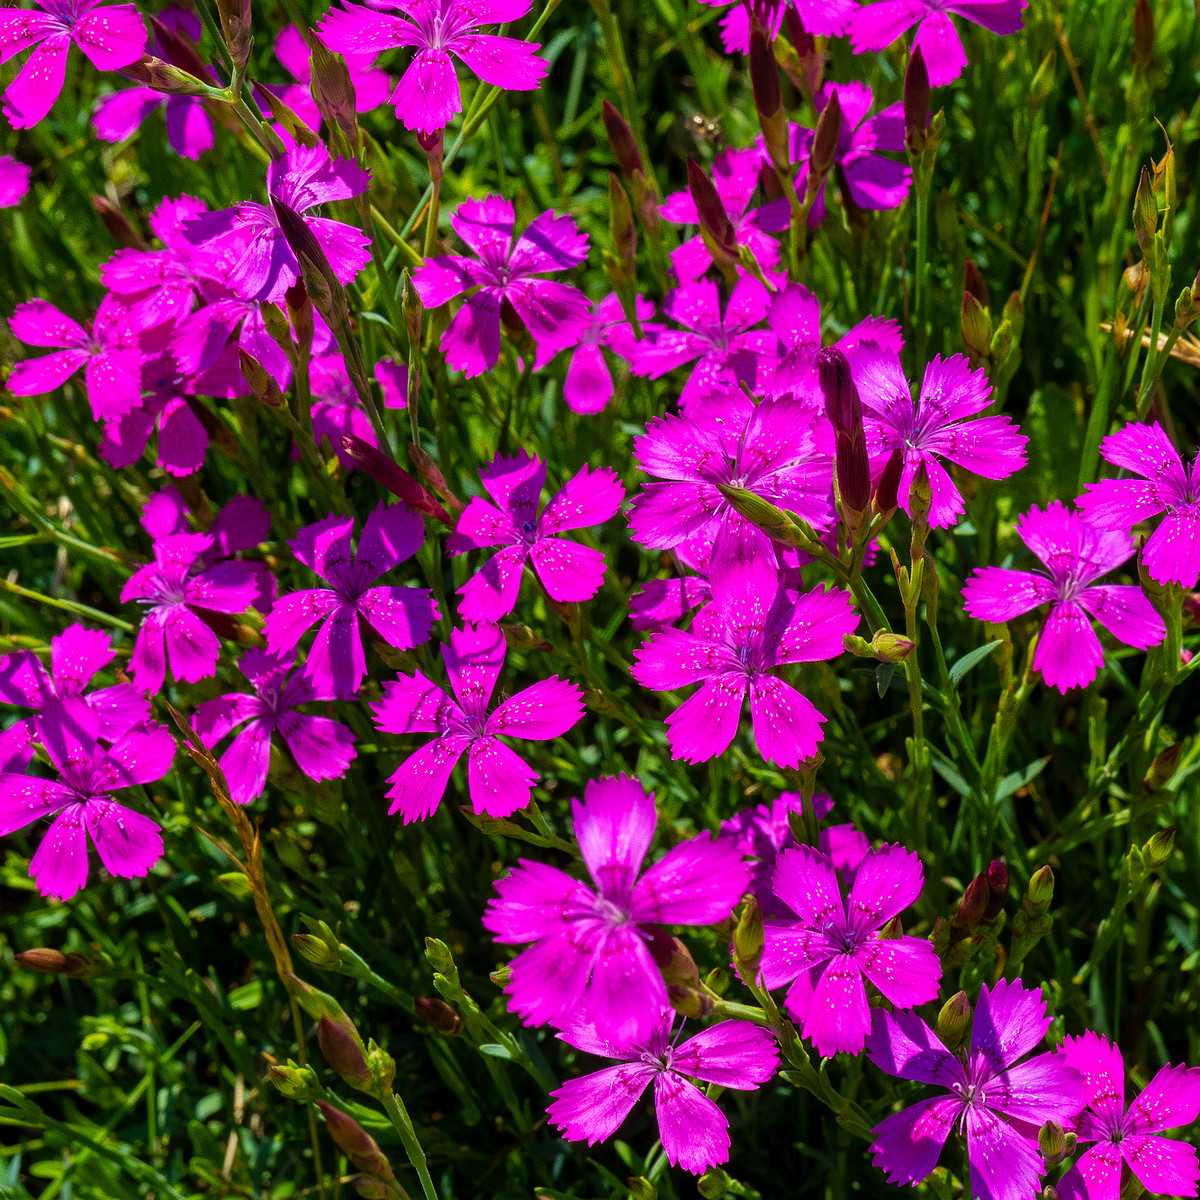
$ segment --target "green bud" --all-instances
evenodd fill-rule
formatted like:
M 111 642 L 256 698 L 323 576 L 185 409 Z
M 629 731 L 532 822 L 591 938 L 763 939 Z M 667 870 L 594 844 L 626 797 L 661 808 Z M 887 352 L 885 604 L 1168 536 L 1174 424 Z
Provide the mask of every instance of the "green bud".
M 1147 792 L 1156 792 L 1162 790 L 1173 776 L 1179 764 L 1183 749 L 1183 742 L 1177 742 L 1158 753 L 1152 761 L 1143 782 Z
M 289 1060 L 286 1065 L 272 1065 L 268 1071 L 268 1077 L 275 1088 L 283 1095 L 293 1100 L 304 1101 L 323 1097 L 325 1092 L 313 1068 L 309 1065 L 301 1067 Z
M 1062 1126 L 1051 1120 L 1047 1120 L 1040 1128 L 1038 1134 L 1038 1146 L 1040 1154 L 1048 1167 L 1054 1166 L 1063 1161 L 1067 1152 L 1066 1137 Z
M 698 969 L 690 952 L 681 940 L 668 934 L 662 926 L 654 926 L 647 946 L 665 981 L 669 983 L 682 983 L 696 988 L 700 984 Z
M 401 300 L 406 329 L 410 345 L 420 345 L 424 315 L 424 309 L 418 292 L 412 282 L 406 267 L 402 275 Z
M 731 1178 L 724 1170 L 713 1166 L 707 1170 L 697 1182 L 697 1189 L 704 1200 L 721 1200 L 729 1194 L 730 1190 Z
M 1143 165 L 1141 172 L 1133 209 L 1133 221 L 1136 237 L 1144 255 L 1150 255 L 1158 222 L 1158 208 L 1154 194 L 1151 171 Z
M 669 1001 L 674 1009 L 685 1017 L 700 1018 L 708 1015 L 714 1007 L 714 1001 L 711 997 L 695 988 L 682 984 L 668 984 L 667 988 Z
M 728 989 L 731 981 L 730 973 L 722 968 L 718 967 L 712 969 L 706 976 L 704 981 L 705 987 L 720 996 L 724 995 Z
M 290 992 L 307 1015 L 317 1021 L 327 1018 L 352 1037 L 361 1048 L 362 1042 L 357 1030 L 353 1023 L 333 997 L 307 983 L 292 973 L 284 972 L 282 977 Z
M 1164 866 L 1173 855 L 1176 826 L 1171 825 L 1153 835 L 1143 848 L 1143 853 L 1147 867 L 1152 870 L 1157 870 Z
M 239 348 L 238 357 L 241 374 L 252 394 L 261 402 L 271 408 L 281 408 L 284 404 L 284 397 L 274 379 L 259 361 L 245 351 Z
M 762 910 L 756 898 L 751 895 L 744 902 L 733 936 L 734 959 L 741 977 L 748 982 L 756 982 L 764 948 L 764 922 Z
M 964 1043 L 971 1022 L 972 1010 L 965 992 L 960 990 L 944 1003 L 940 1011 L 936 1023 L 935 1032 L 940 1041 L 951 1051 L 955 1050 Z
M 904 936 L 903 928 L 901 918 L 897 915 L 890 920 L 880 931 L 878 936 L 882 940 L 898 940 Z
M 296 950 L 306 961 L 321 969 L 336 970 L 341 962 L 341 955 L 337 948 L 331 947 L 320 937 L 310 934 L 294 934 L 291 939 Z
M 993 334 L 991 317 L 987 310 L 973 294 L 965 291 L 962 302 L 960 327 L 963 344 L 973 364 L 986 358 L 990 350 Z
M 915 648 L 915 642 L 903 636 L 887 630 L 880 630 L 875 634 L 870 647 L 872 656 L 877 660 L 884 663 L 898 664 L 904 662 Z
M 368 1043 L 367 1054 L 367 1064 L 375 1087 L 378 1092 L 390 1091 L 396 1074 L 396 1066 L 394 1058 L 379 1046 L 372 1038 Z
M 630 1177 L 625 1181 L 629 1194 L 630 1200 L 657 1200 L 658 1193 L 654 1185 L 644 1177 Z
M 457 973 L 452 953 L 445 943 L 435 938 L 427 937 L 425 941 L 425 957 L 435 971 L 447 976 Z
M 217 876 L 217 882 L 235 898 L 243 900 L 251 898 L 254 893 L 248 877 L 243 872 L 227 872 Z
M 629 199 L 617 176 L 610 172 L 609 178 L 610 219 L 609 224 L 613 255 L 613 267 L 612 272 L 614 283 L 633 282 L 636 272 L 637 232 Z
M 1035 872 L 1031 878 L 1023 902 L 1024 911 L 1031 917 L 1046 913 L 1053 898 L 1055 880 L 1051 868 L 1047 865 Z

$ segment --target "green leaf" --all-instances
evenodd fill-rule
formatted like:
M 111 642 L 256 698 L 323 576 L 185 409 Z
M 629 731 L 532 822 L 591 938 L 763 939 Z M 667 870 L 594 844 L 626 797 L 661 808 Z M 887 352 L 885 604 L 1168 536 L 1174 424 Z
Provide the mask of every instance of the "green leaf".
M 509 1048 L 497 1043 L 485 1043 L 478 1047 L 479 1052 L 498 1059 L 512 1060 L 513 1055 Z
M 959 795 L 966 797 L 970 795 L 971 790 L 970 786 L 949 759 L 936 750 L 932 750 L 931 764 L 937 772 Z
M 995 797 L 997 803 L 1002 802 L 1021 788 L 1042 772 L 1050 760 L 1049 756 L 1034 761 L 1021 770 L 1011 773 L 1000 780 L 997 786 Z
M 957 686 L 964 676 L 975 666 L 991 654 L 996 648 L 1002 644 L 1000 640 L 995 640 L 973 650 L 959 658 L 949 669 L 949 676 L 952 683 Z
M 255 980 L 232 990 L 228 995 L 228 999 L 230 1006 L 237 1010 L 243 1011 L 256 1008 L 261 1004 L 263 997 L 263 985 L 261 980 Z

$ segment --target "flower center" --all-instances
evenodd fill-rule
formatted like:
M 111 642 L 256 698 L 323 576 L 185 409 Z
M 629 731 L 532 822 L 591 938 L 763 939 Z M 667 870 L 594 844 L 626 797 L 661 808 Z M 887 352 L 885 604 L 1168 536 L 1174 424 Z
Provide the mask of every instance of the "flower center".
M 625 909 L 607 897 L 597 895 L 595 899 L 594 908 L 595 915 L 607 925 L 614 928 L 625 926 L 630 923 L 630 913 Z

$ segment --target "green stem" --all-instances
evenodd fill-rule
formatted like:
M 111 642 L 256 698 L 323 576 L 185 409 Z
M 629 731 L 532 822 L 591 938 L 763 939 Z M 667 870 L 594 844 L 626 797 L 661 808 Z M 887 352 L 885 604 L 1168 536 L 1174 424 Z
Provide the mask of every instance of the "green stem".
M 135 628 L 132 624 L 110 614 L 77 602 L 49 596 L 21 586 L 0 576 L 0 589 L 23 599 L 42 604 L 94 620 L 127 633 L 133 633 Z
M 380 1099 L 386 1112 L 399 1136 L 407 1157 L 419 1176 L 426 1200 L 439 1200 L 430 1175 L 424 1153 L 403 1103 L 389 1088 L 384 1088 Z

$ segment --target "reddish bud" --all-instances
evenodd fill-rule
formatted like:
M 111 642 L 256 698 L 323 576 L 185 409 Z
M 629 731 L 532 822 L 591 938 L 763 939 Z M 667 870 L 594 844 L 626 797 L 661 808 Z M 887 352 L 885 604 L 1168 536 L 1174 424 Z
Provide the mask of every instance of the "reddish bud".
M 785 11 L 785 18 L 789 37 L 797 53 L 811 97 L 815 96 L 820 89 L 824 78 L 825 64 L 824 54 L 818 50 L 813 36 L 805 30 L 798 13 L 793 4 L 787 4 Z
M 824 397 L 826 414 L 833 427 L 835 435 L 837 480 L 845 517 L 851 522 L 869 507 L 871 500 L 870 472 L 860 398 L 853 380 L 850 366 L 845 354 L 832 346 L 819 351 L 815 360 Z
M 699 976 L 698 969 L 690 952 L 681 940 L 668 934 L 663 926 L 653 926 L 647 946 L 654 961 L 666 982 L 686 984 L 695 987 L 699 987 Z
M 207 67 L 200 58 L 193 44 L 186 36 L 168 27 L 156 17 L 151 16 L 150 21 L 157 41 L 165 59 L 173 65 L 214 86 L 216 81 Z
M 460 1035 L 462 1027 L 462 1020 L 459 1014 L 442 999 L 418 996 L 414 1001 L 414 1009 L 418 1018 L 441 1033 L 450 1036 Z
M 252 42 L 252 21 L 250 0 L 216 0 L 224 38 L 234 64 L 236 68 L 243 68 L 249 59 Z
M 964 294 L 970 294 L 985 308 L 990 308 L 990 294 L 987 284 L 977 266 L 970 258 L 966 258 L 964 264 Z
M 454 524 L 449 515 L 431 494 L 389 457 L 357 436 L 348 434 L 342 437 L 342 448 L 351 459 L 372 478 L 410 507 L 441 522 L 448 528 L 452 528 Z
M 700 165 L 689 156 L 687 163 L 687 169 L 689 190 L 696 206 L 701 227 L 709 236 L 719 251 L 729 256 L 732 261 L 738 258 L 738 248 L 735 231 L 713 182 Z
M 903 104 L 906 148 L 913 157 L 919 156 L 925 144 L 929 121 L 930 83 L 922 49 L 918 46 L 913 49 L 906 70 L 903 83 Z
M 315 1104 L 319 1108 L 330 1136 L 358 1170 L 374 1175 L 390 1176 L 392 1172 L 386 1157 L 377 1143 L 352 1117 L 322 1100 L 316 1100 Z
M 835 89 L 819 115 L 813 140 L 809 168 L 810 178 L 823 180 L 835 161 L 842 123 L 842 112 L 838 94 Z
M 148 245 L 120 209 L 104 196 L 96 195 L 91 197 L 94 210 L 119 247 L 143 250 L 149 249 Z
M 1132 19 L 1133 33 L 1133 43 L 1132 64 L 1135 71 L 1143 74 L 1152 63 L 1155 34 L 1154 17 L 1150 0 L 1136 0 Z
M 984 873 L 988 884 L 989 898 L 983 914 L 983 922 L 989 924 L 994 921 L 1002 910 L 1009 895 L 1010 879 L 1008 870 L 1003 860 L 995 860 L 988 867 Z
M 760 116 L 775 114 L 782 106 L 782 94 L 780 85 L 778 67 L 773 49 L 760 28 L 751 33 L 750 41 L 749 64 L 754 102 Z
M 886 464 L 878 482 L 872 502 L 872 509 L 874 516 L 884 515 L 890 518 L 898 506 L 898 489 L 903 471 L 904 461 L 902 452 L 898 449 L 893 451 Z
M 606 99 L 602 103 L 602 118 L 617 162 L 622 174 L 628 178 L 636 172 L 644 172 L 644 165 L 637 144 L 636 138 L 629 124 L 617 108 Z
M 324 1016 L 317 1023 L 317 1037 L 322 1053 L 330 1067 L 347 1083 L 360 1090 L 372 1091 L 372 1078 L 361 1047 L 354 1037 L 341 1025 Z
M 954 915 L 950 921 L 952 935 L 962 936 L 981 922 L 989 900 L 989 890 L 985 874 L 981 873 L 972 880 L 964 891 Z
M 35 948 L 15 955 L 13 960 L 22 967 L 40 974 L 61 975 L 75 979 L 86 978 L 92 971 L 93 965 L 86 956 L 76 953 L 65 953 L 49 948 Z

